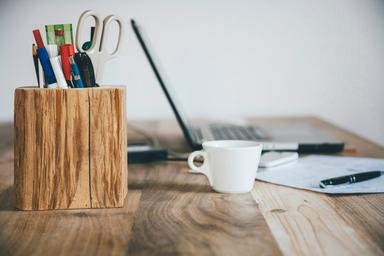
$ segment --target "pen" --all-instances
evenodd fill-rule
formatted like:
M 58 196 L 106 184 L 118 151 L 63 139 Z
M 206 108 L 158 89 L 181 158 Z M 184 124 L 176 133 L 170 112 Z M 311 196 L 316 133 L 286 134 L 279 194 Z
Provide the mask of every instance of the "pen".
M 78 52 L 74 55 L 74 59 L 79 69 L 80 74 L 84 87 L 95 87 L 97 86 L 95 80 L 95 75 L 91 59 L 90 58 L 87 54 L 86 52 Z
M 79 69 L 72 55 L 71 57 L 70 55 L 69 60 L 70 64 L 73 78 L 73 82 L 76 88 L 84 88 L 83 82 L 82 82 Z
M 44 73 L 40 60 L 38 61 L 39 69 L 39 82 L 40 80 L 39 88 L 47 88 L 47 85 L 46 80 L 44 74 Z
M 331 186 L 345 184 L 349 184 L 368 180 L 379 177 L 384 173 L 381 171 L 368 171 L 370 172 L 365 172 L 357 173 L 350 175 L 342 176 L 324 180 L 320 181 L 320 182 L 319 186 L 322 188 L 326 188 L 327 186 Z
M 62 67 L 65 79 L 67 83 L 68 87 L 73 87 L 73 85 L 71 81 L 71 67 L 69 61 L 69 56 L 73 56 L 74 54 L 74 48 L 72 44 L 65 44 L 60 46 L 61 50 L 61 59 Z
M 58 46 L 55 44 L 50 44 L 46 46 L 46 49 L 48 53 L 50 60 L 51 65 L 55 76 L 57 81 L 58 88 L 68 88 L 68 86 L 64 76 L 60 59 L 60 56 L 58 56 Z
M 50 60 L 53 70 L 57 80 L 58 87 L 61 88 L 68 88 L 68 86 L 63 73 L 60 60 L 60 56 L 54 56 L 56 57 L 51 57 Z
M 39 58 L 41 64 L 44 71 L 44 75 L 49 88 L 56 88 L 57 86 L 56 79 L 50 62 L 47 50 L 45 49 L 43 41 L 41 37 L 40 30 L 36 29 L 32 31 L 35 38 L 37 45 L 38 49 L 37 50 L 37 54 Z
M 58 46 L 54 44 L 49 44 L 45 46 L 46 49 L 48 53 L 49 58 L 51 58 L 59 55 L 58 50 Z
M 36 76 L 37 76 L 38 87 L 40 87 L 40 83 L 39 70 L 39 63 L 37 53 L 37 48 L 35 44 L 32 44 L 32 52 L 34 64 Z

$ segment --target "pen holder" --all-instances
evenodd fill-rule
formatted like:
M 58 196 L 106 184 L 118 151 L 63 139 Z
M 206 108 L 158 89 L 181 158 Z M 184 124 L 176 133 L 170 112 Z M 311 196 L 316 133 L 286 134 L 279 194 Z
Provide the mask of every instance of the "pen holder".
M 17 88 L 15 91 L 14 106 L 14 181 L 16 196 L 16 207 L 23 210 L 40 210 L 82 208 L 101 208 L 122 207 L 128 190 L 127 141 L 126 124 L 125 87 L 99 87 L 101 88 L 66 89 Z

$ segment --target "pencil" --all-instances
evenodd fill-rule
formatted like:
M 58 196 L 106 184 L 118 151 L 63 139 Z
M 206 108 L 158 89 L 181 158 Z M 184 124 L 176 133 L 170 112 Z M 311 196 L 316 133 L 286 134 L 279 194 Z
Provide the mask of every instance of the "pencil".
M 40 81 L 39 72 L 39 68 L 37 52 L 37 48 L 35 44 L 32 44 L 32 52 L 34 64 L 36 76 L 37 77 L 38 87 L 40 87 Z

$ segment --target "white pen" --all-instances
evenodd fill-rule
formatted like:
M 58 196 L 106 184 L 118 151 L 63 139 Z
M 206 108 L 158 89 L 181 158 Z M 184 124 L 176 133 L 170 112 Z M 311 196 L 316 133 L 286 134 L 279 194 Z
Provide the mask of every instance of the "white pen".
M 60 57 L 58 54 L 58 48 L 56 44 L 48 44 L 46 48 L 47 51 L 49 56 L 53 71 L 57 81 L 57 85 L 53 88 L 68 88 L 67 83 L 64 76 L 61 63 Z

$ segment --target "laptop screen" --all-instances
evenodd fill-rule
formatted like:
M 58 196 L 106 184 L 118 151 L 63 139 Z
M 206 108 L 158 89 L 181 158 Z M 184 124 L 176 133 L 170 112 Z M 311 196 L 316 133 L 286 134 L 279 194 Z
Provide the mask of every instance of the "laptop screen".
M 178 101 L 174 91 L 172 88 L 165 84 L 165 82 L 159 71 L 159 63 L 154 60 L 153 55 L 149 52 L 148 45 L 148 41 L 147 36 L 144 41 L 143 35 L 146 34 L 138 27 L 136 22 L 132 18 L 131 25 L 140 44 L 146 56 L 146 57 L 150 64 L 152 69 L 166 96 L 168 101 L 169 102 L 179 124 L 188 142 L 192 147 L 196 147 L 192 136 L 189 129 L 191 127 Z

